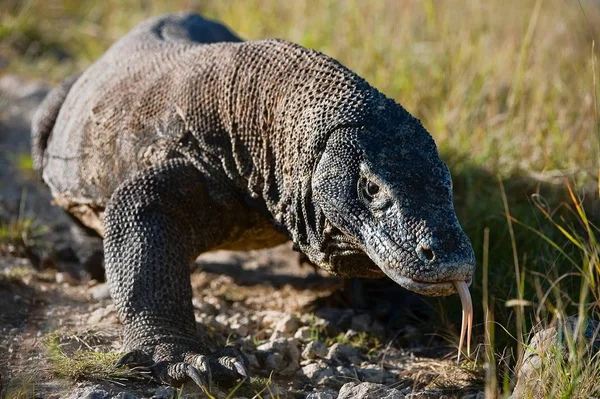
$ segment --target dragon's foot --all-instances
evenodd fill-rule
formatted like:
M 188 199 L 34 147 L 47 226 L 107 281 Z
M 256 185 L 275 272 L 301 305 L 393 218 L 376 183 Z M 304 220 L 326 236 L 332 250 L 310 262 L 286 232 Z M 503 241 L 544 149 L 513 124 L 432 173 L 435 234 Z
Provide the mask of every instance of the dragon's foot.
M 159 344 L 154 347 L 137 348 L 128 352 L 119 359 L 117 365 L 123 366 L 144 368 L 150 371 L 155 379 L 163 383 L 174 386 L 178 386 L 190 379 L 204 390 L 211 392 L 212 381 L 234 382 L 242 378 L 248 378 L 248 360 L 238 348 L 227 346 L 209 355 L 202 354 L 176 345 Z

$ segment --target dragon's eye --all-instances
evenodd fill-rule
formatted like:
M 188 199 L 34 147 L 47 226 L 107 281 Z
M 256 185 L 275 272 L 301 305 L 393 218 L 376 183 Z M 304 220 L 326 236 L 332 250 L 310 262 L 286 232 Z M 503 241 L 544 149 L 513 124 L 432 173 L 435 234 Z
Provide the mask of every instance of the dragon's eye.
M 371 196 L 375 196 L 378 193 L 380 189 L 378 185 L 370 181 L 368 181 L 366 187 L 367 194 Z
M 371 181 L 366 181 L 366 183 L 363 188 L 364 192 L 364 197 L 369 201 L 370 201 L 379 193 L 380 189 L 380 187 L 375 183 Z

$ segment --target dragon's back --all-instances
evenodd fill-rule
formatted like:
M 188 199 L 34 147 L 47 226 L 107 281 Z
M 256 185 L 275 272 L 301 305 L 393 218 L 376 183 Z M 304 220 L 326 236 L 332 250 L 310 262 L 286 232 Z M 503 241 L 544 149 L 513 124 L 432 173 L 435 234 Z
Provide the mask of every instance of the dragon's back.
M 206 44 L 217 42 L 241 42 L 238 38 L 222 25 L 204 19 L 197 15 L 183 13 L 156 18 L 142 24 L 112 46 L 106 54 L 86 70 L 60 99 L 61 103 L 50 103 L 40 113 L 50 114 L 53 106 L 56 110 L 53 121 L 44 120 L 39 130 L 48 129 L 44 140 L 38 140 L 43 159 L 42 171 L 44 180 L 51 188 L 58 204 L 72 211 L 74 207 L 103 209 L 114 190 L 124 181 L 139 171 L 167 158 L 187 127 L 181 113 L 193 105 L 192 87 L 187 83 L 197 74 L 210 73 L 211 62 L 203 63 Z

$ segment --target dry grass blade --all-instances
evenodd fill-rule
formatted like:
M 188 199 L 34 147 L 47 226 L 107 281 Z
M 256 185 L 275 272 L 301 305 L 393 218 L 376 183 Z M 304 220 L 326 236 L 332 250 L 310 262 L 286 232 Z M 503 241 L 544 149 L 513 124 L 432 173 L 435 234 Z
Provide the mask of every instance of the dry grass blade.
M 457 363 L 460 362 L 462 350 L 464 344 L 465 334 L 467 337 L 467 355 L 470 356 L 470 346 L 472 331 L 473 308 L 470 293 L 467 285 L 465 281 L 455 281 L 454 283 L 460 297 L 463 309 L 462 314 L 462 318 L 460 338 L 459 343 Z

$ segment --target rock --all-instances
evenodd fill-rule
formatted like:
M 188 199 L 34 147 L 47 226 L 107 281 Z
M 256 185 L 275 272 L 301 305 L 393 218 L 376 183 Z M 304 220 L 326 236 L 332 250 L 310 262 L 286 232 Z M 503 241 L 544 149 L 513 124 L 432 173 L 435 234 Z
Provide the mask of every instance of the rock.
M 270 364 L 274 362 L 279 365 L 278 373 L 281 375 L 292 375 L 299 368 L 300 352 L 298 348 L 299 342 L 294 339 L 289 339 L 281 338 L 276 340 L 270 341 L 257 347 L 256 355 L 260 362 L 262 359 L 265 364 L 268 367 L 267 363 Z M 272 357 L 273 352 L 284 356 L 281 365 L 279 362 L 279 356 Z
M 344 377 L 348 379 L 356 379 L 356 374 L 353 366 L 351 370 L 351 368 L 340 365 L 336 367 L 336 375 L 339 376 Z
M 111 395 L 105 390 L 100 388 L 100 386 L 93 386 L 91 387 L 75 388 L 71 391 L 70 395 L 65 398 L 67 399 L 110 399 Z
M 192 300 L 193 305 L 195 309 L 201 313 L 204 313 L 208 315 L 216 316 L 219 312 L 217 308 L 212 304 L 204 301 L 198 298 L 194 297 Z
M 112 399 L 136 399 L 138 398 L 134 395 L 130 393 L 126 392 L 121 392 L 111 398 Z
M 172 398 L 177 397 L 177 392 L 175 388 L 166 386 L 159 386 L 161 387 L 157 388 L 154 394 L 151 399 L 168 399 Z
M 228 318 L 227 314 L 223 313 L 220 314 L 219 314 L 215 317 L 215 321 L 220 324 L 226 326 L 228 325 Z
M 339 392 L 338 399 L 403 399 L 406 397 L 398 390 L 393 388 L 389 388 L 381 384 L 377 384 L 366 382 L 361 383 L 355 382 L 351 382 L 343 385 Z
M 327 356 L 328 359 L 335 361 L 342 364 L 360 364 L 364 358 L 364 357 L 357 349 L 350 346 L 344 344 L 336 343 L 330 347 Z
M 272 341 L 278 340 L 281 339 L 286 339 L 290 337 L 290 335 L 289 334 L 282 331 L 275 330 L 272 334 L 269 339 Z
M 325 377 L 329 377 L 333 376 L 333 371 L 326 363 L 322 362 L 315 362 L 317 363 L 312 363 L 303 367 L 299 370 L 297 374 L 301 377 L 305 377 L 312 381 L 317 381 Z
M 277 322 L 274 328 L 274 331 L 279 331 L 289 335 L 290 336 L 294 335 L 301 325 L 300 320 L 296 316 L 290 315 L 286 315 L 281 319 Z
M 118 322 L 114 305 L 111 304 L 107 306 L 99 308 L 93 311 L 90 315 L 87 322 L 90 325 L 96 325 L 101 323 L 114 324 Z
M 311 328 L 306 326 L 303 326 L 298 329 L 294 335 L 294 339 L 295 338 L 302 341 L 307 341 L 311 339 Z
M 102 283 L 104 284 L 99 284 L 89 289 L 89 293 L 90 293 L 92 298 L 96 301 L 99 301 L 111 298 L 108 284 L 106 283 Z
M 238 313 L 229 318 L 228 323 L 231 329 L 235 332 L 240 336 L 244 337 L 249 334 L 249 326 L 250 322 L 249 318 Z
M 331 390 L 327 390 L 325 391 L 321 391 L 309 393 L 306 397 L 306 399 L 335 399 L 338 397 L 338 393 L 335 391 Z
M 308 343 L 302 352 L 302 358 L 307 359 L 311 359 L 322 358 L 326 356 L 328 352 L 325 344 L 319 340 L 315 340 L 317 341 L 312 341 Z
M 265 363 L 265 365 L 267 368 L 276 372 L 280 372 L 284 369 L 286 365 L 284 355 L 280 353 L 275 352 L 273 353 L 269 353 L 266 358 Z
M 405 398 L 410 399 L 440 399 L 448 397 L 446 396 L 445 396 L 443 392 L 439 390 L 425 390 L 423 391 L 413 392 L 405 396 Z
M 572 316 L 563 321 L 559 320 L 558 325 L 549 327 L 536 333 L 532 338 L 524 354 L 523 359 L 517 375 L 517 383 L 510 398 L 514 399 L 531 396 L 534 397 L 543 396 L 543 391 L 544 383 L 541 379 L 543 370 L 544 362 L 552 357 L 562 355 L 566 361 L 568 359 L 569 351 L 566 341 L 565 333 L 572 335 L 577 325 L 578 317 Z M 588 320 L 587 324 L 584 324 L 584 328 L 583 336 L 589 343 L 585 346 L 596 353 L 600 350 L 600 338 L 598 335 L 600 324 L 597 320 Z
M 76 285 L 77 283 L 74 278 L 67 273 L 65 272 L 60 272 L 56 273 L 55 278 L 57 284 L 61 284 L 65 283 L 69 285 Z

